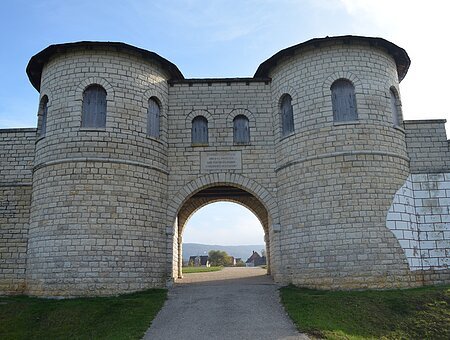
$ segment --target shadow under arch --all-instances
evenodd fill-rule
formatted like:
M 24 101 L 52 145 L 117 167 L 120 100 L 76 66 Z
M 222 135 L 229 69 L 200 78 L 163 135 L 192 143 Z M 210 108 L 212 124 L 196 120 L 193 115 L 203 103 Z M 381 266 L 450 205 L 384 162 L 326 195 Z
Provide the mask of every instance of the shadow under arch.
M 211 203 L 222 201 L 227 201 L 239 204 L 249 209 L 260 221 L 263 227 L 265 235 L 266 251 L 268 270 L 268 274 L 273 274 L 273 258 L 277 252 L 274 248 L 274 225 L 278 225 L 278 214 L 276 202 L 267 190 L 254 181 L 240 175 L 232 174 L 220 174 L 216 173 L 203 176 L 185 185 L 173 198 L 168 207 L 168 220 L 172 224 L 168 226 L 169 246 L 169 259 L 172 282 L 177 278 L 182 278 L 182 233 L 188 219 L 198 210 L 202 207 Z

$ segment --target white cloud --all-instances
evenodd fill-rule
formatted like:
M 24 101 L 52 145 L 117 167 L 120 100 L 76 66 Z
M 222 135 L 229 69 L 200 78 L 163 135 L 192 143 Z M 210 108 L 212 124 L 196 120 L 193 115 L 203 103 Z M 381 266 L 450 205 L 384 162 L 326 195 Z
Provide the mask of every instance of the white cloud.
M 450 111 L 447 104 L 447 84 L 450 78 L 450 68 L 447 64 L 450 50 L 447 36 L 450 31 L 448 16 L 450 8 L 450 2 L 443 0 L 430 1 L 426 3 L 419 1 L 410 1 L 400 0 L 396 1 L 382 0 L 373 1 L 365 0 L 339 0 L 354 21 L 356 26 L 369 33 L 381 36 L 404 48 L 409 55 L 412 61 L 409 71 L 401 85 L 402 102 L 405 119 L 421 119 L 444 118 L 450 120 Z M 450 121 L 447 126 L 447 132 L 450 133 Z

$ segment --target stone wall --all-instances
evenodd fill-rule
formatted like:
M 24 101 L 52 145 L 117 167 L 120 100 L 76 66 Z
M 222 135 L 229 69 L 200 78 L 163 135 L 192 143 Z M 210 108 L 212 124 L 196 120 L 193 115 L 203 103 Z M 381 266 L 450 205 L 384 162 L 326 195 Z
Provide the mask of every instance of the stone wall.
M 413 121 L 405 121 L 404 124 L 406 132 L 407 151 L 410 158 L 410 169 L 411 173 L 444 173 L 450 171 L 450 147 L 446 135 L 445 126 L 446 120 L 417 120 Z
M 271 89 L 270 82 L 264 80 L 240 79 L 206 80 L 201 80 L 172 82 L 169 88 L 169 104 L 170 110 L 168 136 L 169 188 L 168 195 L 170 204 L 168 209 L 167 222 L 177 232 L 179 222 L 175 223 L 176 218 L 188 199 L 197 192 L 206 188 L 219 185 L 226 185 L 238 187 L 254 195 L 269 211 L 268 231 L 270 240 L 270 253 L 275 261 L 272 265 L 272 272 L 276 275 L 279 250 L 277 234 L 273 232 L 272 224 L 278 224 L 278 215 L 276 211 L 276 187 L 274 155 Z M 201 171 L 201 155 L 208 152 L 230 151 L 239 152 L 242 160 L 242 167 L 238 169 Z M 196 146 L 191 144 L 191 130 L 193 118 L 200 115 L 208 119 L 209 142 L 207 146 Z M 233 119 L 238 115 L 244 115 L 249 119 L 250 129 L 250 143 L 246 145 L 236 145 L 233 141 Z M 176 273 L 175 266 L 169 266 L 171 272 Z M 172 253 L 170 258 L 175 258 Z
M 0 291 L 6 293 L 22 293 L 25 288 L 25 278 L 30 205 L 31 199 L 32 169 L 36 136 L 36 129 L 5 129 L 0 131 L 0 248 Z
M 433 282 L 449 282 L 448 268 L 450 152 L 443 121 L 404 121 L 404 129 L 394 125 L 390 103 L 390 89 L 399 94 L 399 74 L 403 77 L 410 63 L 407 55 L 391 44 L 344 37 L 288 49 L 265 62 L 261 77 L 234 79 L 184 79 L 175 66 L 152 53 L 120 44 L 97 43 L 54 46 L 41 52 L 29 71 L 40 78 L 40 97 L 48 96 L 46 133 L 36 141 L 36 129 L 6 130 L 0 133 L 1 204 L 0 283 L 2 291 L 49 296 L 108 295 L 166 285 L 177 277 L 184 221 L 196 209 L 216 198 L 195 200 L 196 193 L 219 186 L 243 189 L 251 198 L 236 201 L 254 210 L 264 226 L 271 273 L 276 281 L 311 287 L 340 289 L 404 287 Z M 101 128 L 81 128 L 83 91 L 92 84 L 101 85 L 106 91 L 106 126 Z M 334 122 L 330 86 L 342 77 L 354 85 L 358 120 Z M 293 97 L 294 133 L 282 137 L 280 126 L 280 100 L 285 93 Z M 156 98 L 161 108 L 160 138 L 147 136 L 147 111 L 149 98 Z M 192 121 L 197 115 L 208 119 L 208 144 L 193 145 L 191 139 Z M 244 145 L 233 141 L 233 118 L 243 114 L 249 120 L 250 142 Z M 213 153 L 218 155 L 233 154 L 233 166 L 205 167 L 201 161 Z
M 233 196 L 231 195 L 225 198 L 212 196 L 206 197 L 199 197 L 195 195 L 184 204 L 179 213 L 177 221 L 178 227 L 176 230 L 177 234 L 182 235 L 185 227 L 188 220 L 196 211 L 209 204 L 216 202 L 221 202 L 226 201 L 242 205 L 251 211 L 259 220 L 264 231 L 264 235 L 267 261 L 268 267 L 267 266 L 268 273 L 271 273 L 270 262 L 270 244 L 268 212 L 260 200 L 251 195 Z M 182 236 L 181 236 L 174 241 L 178 246 L 176 250 L 177 257 L 173 265 L 175 274 L 174 277 L 180 277 L 182 273 L 182 267 L 177 267 L 182 261 L 182 253 L 178 251 L 182 249 Z
M 386 225 L 391 230 L 398 240 L 405 254 L 413 277 L 425 284 L 440 284 L 449 282 L 450 278 L 450 181 L 450 149 L 445 130 L 445 120 L 421 120 L 419 121 L 405 121 L 404 125 L 406 134 L 407 150 L 410 161 L 410 169 L 411 173 L 394 197 L 386 218 Z
M 411 174 L 395 196 L 387 217 L 387 226 L 396 236 L 405 252 L 411 270 L 448 270 L 450 265 L 450 173 L 440 174 Z

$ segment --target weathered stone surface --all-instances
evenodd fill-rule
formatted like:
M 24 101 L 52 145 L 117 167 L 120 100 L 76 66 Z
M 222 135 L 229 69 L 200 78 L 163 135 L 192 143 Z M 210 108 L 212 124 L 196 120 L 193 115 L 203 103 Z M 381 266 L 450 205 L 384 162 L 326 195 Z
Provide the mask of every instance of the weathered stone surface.
M 327 42 L 292 51 L 269 69 L 269 78 L 184 80 L 173 81 L 167 65 L 136 52 L 102 44 L 56 51 L 43 65 L 39 95 L 48 97 L 46 135 L 36 139 L 36 129 L 0 130 L 1 211 L 0 282 L 2 291 L 49 296 L 106 295 L 166 285 L 180 276 L 182 231 L 186 220 L 201 206 L 217 200 L 228 200 L 242 204 L 252 210 L 260 220 L 264 229 L 271 274 L 278 282 L 333 289 L 403 287 L 436 282 L 448 282 L 448 249 L 450 153 L 442 121 L 404 122 L 404 129 L 393 126 L 389 89 L 399 87 L 397 64 L 389 51 L 357 39 L 350 44 L 347 40 Z M 83 90 L 91 84 L 101 85 L 107 93 L 106 127 L 93 129 L 81 127 Z M 358 121 L 334 123 L 330 88 L 334 80 L 346 78 L 354 84 Z M 294 132 L 285 137 L 281 132 L 280 100 L 285 93 L 292 97 Z M 147 107 L 150 97 L 160 103 L 160 138 L 147 136 Z M 191 144 L 192 120 L 199 114 L 208 120 L 208 144 Z M 233 142 L 233 119 L 241 114 L 248 118 L 250 143 L 242 144 Z M 239 188 L 248 195 L 237 194 L 195 197 L 206 188 Z M 208 163 L 214 155 L 231 155 L 227 162 Z M 410 221 L 414 215 L 420 222 Z M 416 242 L 421 250 L 415 253 Z

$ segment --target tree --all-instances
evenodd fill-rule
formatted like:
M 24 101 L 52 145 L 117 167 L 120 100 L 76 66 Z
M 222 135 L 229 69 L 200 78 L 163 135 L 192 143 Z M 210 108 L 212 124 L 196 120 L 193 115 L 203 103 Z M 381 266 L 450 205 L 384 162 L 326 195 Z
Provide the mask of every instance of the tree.
M 208 252 L 210 264 L 213 266 L 227 266 L 231 265 L 231 259 L 229 255 L 224 251 L 216 250 L 212 250 Z
M 245 267 L 245 264 L 242 259 L 238 259 L 236 263 L 236 267 Z

